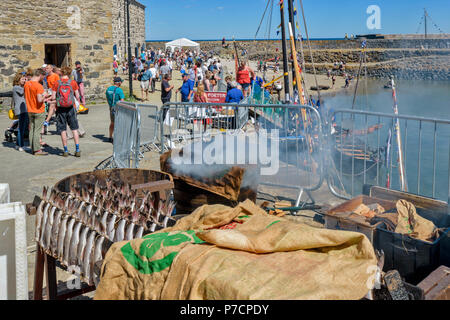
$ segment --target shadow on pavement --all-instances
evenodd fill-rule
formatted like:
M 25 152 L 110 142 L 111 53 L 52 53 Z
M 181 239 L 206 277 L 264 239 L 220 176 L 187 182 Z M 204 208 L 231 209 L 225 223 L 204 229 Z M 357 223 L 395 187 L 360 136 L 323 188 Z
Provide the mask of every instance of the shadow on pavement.
M 51 155 L 61 155 L 63 152 L 64 151 L 60 148 L 56 148 L 51 146 L 47 144 L 43 147 L 43 150 Z M 70 150 L 69 151 L 70 153 Z
M 102 141 L 103 142 L 109 142 L 109 137 L 106 136 L 102 134 L 96 134 L 98 135 L 93 135 L 91 136 Z

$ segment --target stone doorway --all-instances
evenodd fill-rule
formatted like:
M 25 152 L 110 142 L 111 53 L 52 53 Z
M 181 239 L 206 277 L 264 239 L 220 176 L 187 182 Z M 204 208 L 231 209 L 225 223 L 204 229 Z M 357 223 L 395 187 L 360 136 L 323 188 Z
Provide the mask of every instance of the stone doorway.
M 72 65 L 71 56 L 71 44 L 45 44 L 45 63 L 54 65 L 60 68 L 61 67 L 70 66 Z

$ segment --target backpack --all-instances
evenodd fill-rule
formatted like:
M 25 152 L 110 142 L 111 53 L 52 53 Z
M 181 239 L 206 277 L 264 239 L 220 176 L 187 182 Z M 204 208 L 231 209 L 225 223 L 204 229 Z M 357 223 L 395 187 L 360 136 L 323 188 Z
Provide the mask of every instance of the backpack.
M 114 108 L 117 103 L 116 98 L 116 92 L 118 88 L 119 87 L 115 87 L 112 93 L 112 105 L 110 105 L 110 108 Z M 107 97 L 111 97 L 111 93 L 108 89 L 107 93 Z
M 71 107 L 73 106 L 75 102 L 75 98 L 73 89 L 70 83 L 71 82 L 64 83 L 60 81 L 57 89 L 56 96 L 57 105 L 60 107 L 66 108 Z

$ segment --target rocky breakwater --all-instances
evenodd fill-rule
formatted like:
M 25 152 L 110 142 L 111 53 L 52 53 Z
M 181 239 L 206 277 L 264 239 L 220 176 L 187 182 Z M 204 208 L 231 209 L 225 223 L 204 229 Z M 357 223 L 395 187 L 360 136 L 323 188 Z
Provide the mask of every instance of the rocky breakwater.
M 387 78 L 392 75 L 399 79 L 416 80 L 435 80 L 450 81 L 450 50 L 437 50 L 385 50 L 367 51 L 366 62 L 362 71 L 364 74 L 367 70 L 367 76 L 374 78 Z M 325 75 L 330 68 L 335 73 L 340 74 L 333 62 L 345 62 L 346 66 L 345 70 L 348 74 L 357 75 L 359 67 L 360 52 L 343 52 L 340 54 L 335 51 L 329 52 L 313 52 L 316 71 Z M 310 56 L 305 57 L 306 65 L 306 71 L 311 73 L 313 69 Z

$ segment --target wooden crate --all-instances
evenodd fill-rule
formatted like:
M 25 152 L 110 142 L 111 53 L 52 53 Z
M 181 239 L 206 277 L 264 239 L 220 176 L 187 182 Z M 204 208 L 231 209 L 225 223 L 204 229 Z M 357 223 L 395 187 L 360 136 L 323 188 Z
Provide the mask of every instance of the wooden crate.
M 450 268 L 445 266 L 441 266 L 434 271 L 426 278 L 417 285 L 424 290 L 426 300 L 450 300 Z
M 376 228 L 382 223 L 378 223 L 373 225 L 365 221 L 364 217 L 358 220 L 349 216 L 359 205 L 363 204 L 367 205 L 379 203 L 386 211 L 395 208 L 395 202 L 374 198 L 363 195 L 361 195 L 343 203 L 326 211 L 324 216 L 325 222 L 325 228 L 330 229 L 351 231 L 358 232 L 365 234 L 371 242 L 373 244 L 375 240 Z

